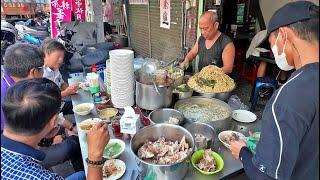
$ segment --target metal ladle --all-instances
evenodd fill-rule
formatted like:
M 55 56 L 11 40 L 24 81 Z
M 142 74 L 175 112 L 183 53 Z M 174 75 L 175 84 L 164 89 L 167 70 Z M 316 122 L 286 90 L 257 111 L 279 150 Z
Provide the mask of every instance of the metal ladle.
M 159 91 L 158 87 L 154 78 L 154 76 L 152 76 L 152 82 L 155 89 L 158 95 L 160 95 L 160 91 Z
M 153 73 L 158 69 L 158 65 L 155 63 L 150 62 L 152 63 L 150 63 L 146 62 L 142 67 L 142 72 L 148 75 L 149 76 L 151 76 L 152 82 L 155 89 L 158 95 L 160 95 L 160 92 L 156 83 Z

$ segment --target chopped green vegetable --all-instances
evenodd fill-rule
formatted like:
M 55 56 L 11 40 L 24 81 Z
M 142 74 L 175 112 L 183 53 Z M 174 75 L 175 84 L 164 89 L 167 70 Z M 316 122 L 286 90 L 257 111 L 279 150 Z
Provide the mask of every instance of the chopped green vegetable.
M 205 86 L 212 87 L 213 88 L 215 86 L 216 82 L 215 80 L 210 80 L 206 79 L 199 77 L 201 78 L 197 78 L 196 81 L 197 83 L 200 87 Z
M 174 92 L 178 93 L 181 92 L 187 92 L 191 89 L 186 85 L 188 84 L 183 84 L 179 86 L 174 89 Z
M 109 157 L 111 157 L 117 154 L 121 151 L 121 145 L 118 143 L 113 143 L 113 144 L 106 146 L 108 147 L 104 150 L 104 154 Z

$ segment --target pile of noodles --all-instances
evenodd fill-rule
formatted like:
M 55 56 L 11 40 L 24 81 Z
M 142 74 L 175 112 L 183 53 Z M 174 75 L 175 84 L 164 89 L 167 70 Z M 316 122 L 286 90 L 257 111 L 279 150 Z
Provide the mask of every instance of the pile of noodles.
M 190 79 L 188 82 L 188 86 L 197 91 L 203 93 L 215 93 L 228 92 L 234 89 L 235 85 L 234 80 L 227 75 L 218 67 L 213 65 L 209 65 L 209 66 L 204 67 L 201 71 L 197 73 L 192 77 Z M 209 80 L 215 80 L 215 84 L 213 87 L 207 86 L 206 85 L 200 86 L 197 82 L 197 78 L 201 78 Z

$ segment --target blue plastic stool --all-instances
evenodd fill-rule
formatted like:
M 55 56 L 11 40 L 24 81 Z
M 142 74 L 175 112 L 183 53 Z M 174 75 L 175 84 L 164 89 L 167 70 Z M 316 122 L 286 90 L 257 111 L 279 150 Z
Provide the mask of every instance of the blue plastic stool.
M 251 106 L 250 111 L 254 112 L 259 96 L 259 91 L 263 88 L 272 88 L 272 93 L 270 93 L 269 98 L 270 98 L 272 94 L 277 88 L 278 84 L 277 80 L 274 79 L 269 77 L 258 77 L 255 82 L 255 85 L 252 90 L 250 99 L 251 103 Z

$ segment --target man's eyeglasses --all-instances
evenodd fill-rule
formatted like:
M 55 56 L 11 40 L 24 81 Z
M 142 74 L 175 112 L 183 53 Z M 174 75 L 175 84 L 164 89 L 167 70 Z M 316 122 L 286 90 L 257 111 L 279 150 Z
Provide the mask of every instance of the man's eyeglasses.
M 35 68 L 38 70 L 39 70 L 39 71 L 44 69 L 44 66 L 40 66 Z

